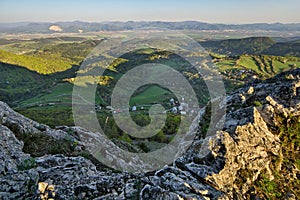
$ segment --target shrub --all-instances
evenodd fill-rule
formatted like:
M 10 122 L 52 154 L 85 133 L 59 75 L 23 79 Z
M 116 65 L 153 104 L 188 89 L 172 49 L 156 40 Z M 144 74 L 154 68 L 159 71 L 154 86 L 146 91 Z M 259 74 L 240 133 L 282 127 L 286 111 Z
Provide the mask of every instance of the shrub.
M 25 159 L 18 167 L 19 170 L 28 170 L 36 167 L 36 160 L 33 158 L 27 158 L 29 159 Z
M 256 101 L 253 102 L 253 105 L 257 107 L 262 107 L 262 103 L 261 102 L 256 100 Z

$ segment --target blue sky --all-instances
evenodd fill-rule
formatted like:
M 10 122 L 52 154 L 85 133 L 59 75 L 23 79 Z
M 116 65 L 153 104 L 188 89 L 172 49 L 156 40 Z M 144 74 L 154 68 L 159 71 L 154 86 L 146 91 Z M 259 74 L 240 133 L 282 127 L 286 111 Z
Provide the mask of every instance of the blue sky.
M 174 0 L 116 0 L 46 0 L 0 0 L 0 22 L 5 22 L 36 21 L 41 22 L 70 21 L 79 20 L 92 22 L 111 21 L 152 21 L 156 20 L 167 21 L 176 21 L 193 20 L 214 23 L 228 23 L 232 24 L 265 22 L 272 23 L 276 22 L 291 23 L 300 22 L 300 16 L 299 12 L 300 6 L 300 0 L 204 0 L 186 0 L 182 1 Z

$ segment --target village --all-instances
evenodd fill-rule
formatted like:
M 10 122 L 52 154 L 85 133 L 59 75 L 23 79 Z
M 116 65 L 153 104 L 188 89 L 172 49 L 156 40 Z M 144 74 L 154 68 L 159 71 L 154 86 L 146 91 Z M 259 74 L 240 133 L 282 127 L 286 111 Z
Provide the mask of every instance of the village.
M 165 103 L 164 105 L 166 109 L 162 112 L 155 112 L 151 114 L 161 114 L 170 113 L 180 115 L 187 115 L 192 116 L 197 112 L 197 108 L 191 107 L 193 108 L 190 107 L 188 103 L 186 103 L 184 98 L 181 99 L 181 103 L 173 98 L 171 98 L 168 103 Z M 95 110 L 96 112 L 100 112 L 104 110 L 109 111 L 113 114 L 119 114 L 125 112 L 129 110 L 131 112 L 144 112 L 142 113 L 148 112 L 151 106 L 156 105 L 154 104 L 142 104 L 140 105 L 134 105 L 129 107 L 123 108 L 114 108 L 110 106 L 103 107 L 99 105 L 95 105 Z

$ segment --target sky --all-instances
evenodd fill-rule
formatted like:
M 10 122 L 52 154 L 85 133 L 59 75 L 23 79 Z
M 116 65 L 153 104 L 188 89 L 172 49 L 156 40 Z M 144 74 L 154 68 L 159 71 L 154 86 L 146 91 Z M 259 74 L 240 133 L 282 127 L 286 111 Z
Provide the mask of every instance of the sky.
M 244 23 L 274 23 L 278 22 L 285 23 L 300 23 L 300 16 L 299 12 L 300 6 L 300 0 L 171 0 L 92 0 L 0 0 L 0 22 L 46 22 L 73 21 L 77 20 L 91 22 L 116 21 L 182 21 L 191 20 L 212 23 L 241 24 Z

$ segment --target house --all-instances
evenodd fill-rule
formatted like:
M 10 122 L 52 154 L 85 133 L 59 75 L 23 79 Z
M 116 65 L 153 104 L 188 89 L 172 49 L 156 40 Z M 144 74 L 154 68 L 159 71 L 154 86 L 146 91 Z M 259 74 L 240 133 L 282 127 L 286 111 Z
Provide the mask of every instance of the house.
M 181 111 L 180 114 L 185 115 L 188 113 L 185 111 Z
M 134 105 L 132 108 L 132 111 L 136 111 L 137 109 L 136 105 L 135 107 Z
M 171 112 L 176 113 L 177 113 L 177 108 L 175 107 L 174 106 L 171 110 Z

